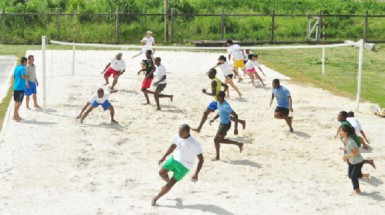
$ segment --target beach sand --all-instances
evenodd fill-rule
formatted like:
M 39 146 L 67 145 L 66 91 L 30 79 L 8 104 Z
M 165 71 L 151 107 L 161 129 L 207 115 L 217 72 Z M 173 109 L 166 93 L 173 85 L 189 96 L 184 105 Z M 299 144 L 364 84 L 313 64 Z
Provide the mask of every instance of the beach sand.
M 26 110 L 24 102 L 19 115 L 25 119 L 22 123 L 15 123 L 11 118 L 14 103 L 11 102 L 2 133 L 0 148 L 0 214 L 263 214 L 296 214 L 300 213 L 323 214 L 382 214 L 385 208 L 384 161 L 384 119 L 372 114 L 372 103 L 361 103 L 360 110 L 356 115 L 371 142 L 371 150 L 363 150 L 363 157 L 375 159 L 377 166 L 376 171 L 366 164 L 362 171 L 371 173 L 372 179 L 370 183 L 360 179 L 360 185 L 363 192 L 362 196 L 351 196 L 352 185 L 347 175 L 347 165 L 342 161 L 341 140 L 333 138 L 339 125 L 336 118 L 339 111 L 355 109 L 354 101 L 312 86 L 300 85 L 280 74 L 264 67 L 266 87 L 252 87 L 248 79 L 238 85 L 243 94 L 243 99 L 238 99 L 235 91 L 231 89 L 231 98 L 227 100 L 242 120 L 247 120 L 247 128 L 235 136 L 231 128 L 227 137 L 246 143 L 243 153 L 235 146 L 221 145 L 221 161 L 211 161 L 215 156 L 213 139 L 218 127 L 218 120 L 211 126 L 206 122 L 201 133 L 191 133 L 203 146 L 205 161 L 197 183 L 190 180 L 195 168 L 167 194 L 158 201 L 158 206 L 150 207 L 152 197 L 157 194 L 164 183 L 158 175 L 158 161 L 168 148 L 172 137 L 177 133 L 179 124 L 186 123 L 193 127 L 198 126 L 203 113 L 212 98 L 203 94 L 200 90 L 210 88 L 210 80 L 204 73 L 217 62 L 218 53 L 200 53 L 161 51 L 155 53 L 166 67 L 168 83 L 164 93 L 175 95 L 173 103 L 166 99 L 161 100 L 162 111 L 157 111 L 154 99 L 150 95 L 151 105 L 143 107 L 144 97 L 140 90 L 143 77 L 135 75 L 141 58 L 131 59 L 134 52 L 122 51 L 129 69 L 121 78 L 116 87 L 119 91 L 109 98 L 115 109 L 118 125 L 110 125 L 110 114 L 100 108 L 93 110 L 81 125 L 75 118 L 92 93 L 104 84 L 100 73 L 117 51 L 76 51 L 76 61 L 75 76 L 71 75 L 71 51 L 47 51 L 47 112 Z M 293 125 L 295 132 L 290 133 L 284 120 L 273 119 L 275 103 L 269 108 L 272 78 L 282 78 L 281 84 L 290 90 L 293 98 L 294 118 Z M 27 51 L 35 56 L 38 76 L 41 81 L 41 51 Z M 42 89 L 40 85 L 38 99 L 42 106 Z M 224 79 L 218 69 L 218 78 Z M 209 121 L 216 115 L 210 114 Z

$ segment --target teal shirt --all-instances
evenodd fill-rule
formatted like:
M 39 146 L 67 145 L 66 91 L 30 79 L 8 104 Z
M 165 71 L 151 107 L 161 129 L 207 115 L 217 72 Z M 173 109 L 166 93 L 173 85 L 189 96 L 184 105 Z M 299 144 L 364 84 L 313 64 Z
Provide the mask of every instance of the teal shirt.
M 353 140 L 354 140 L 358 147 L 358 148 L 361 147 L 361 143 L 357 135 L 356 134 L 355 132 L 352 136 Z M 341 124 L 341 126 L 347 125 L 346 126 L 352 127 L 350 123 L 349 122 L 345 120 L 346 121 L 342 121 Z

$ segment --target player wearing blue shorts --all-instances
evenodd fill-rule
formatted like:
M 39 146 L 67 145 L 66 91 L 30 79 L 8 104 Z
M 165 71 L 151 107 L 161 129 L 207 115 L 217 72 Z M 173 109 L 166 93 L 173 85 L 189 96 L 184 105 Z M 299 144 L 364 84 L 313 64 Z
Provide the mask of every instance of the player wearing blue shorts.
M 110 92 L 104 93 L 104 90 L 101 88 L 99 88 L 97 92 L 91 96 L 88 102 L 78 117 L 80 116 L 81 120 L 80 119 L 80 123 L 83 123 L 84 120 L 93 109 L 99 107 L 97 106 L 102 106 L 102 107 L 104 111 L 108 109 L 110 111 L 111 119 L 111 124 L 118 123 L 118 122 L 114 120 L 114 109 L 110 102 L 108 101 L 108 97 L 113 93 L 118 92 L 115 90 L 111 90 Z M 82 112 L 86 109 L 87 107 L 87 109 L 84 114 Z
M 216 97 L 217 95 L 221 90 L 223 86 L 225 92 L 228 88 L 228 85 L 227 85 L 223 83 L 217 78 L 216 77 L 216 73 L 217 73 L 216 69 L 212 68 L 208 71 L 208 77 L 212 80 L 211 83 L 211 93 L 208 93 L 206 89 L 202 89 L 202 92 L 207 95 L 212 96 L 213 96 L 213 100 L 209 105 L 205 111 L 199 125 L 196 129 L 191 129 L 199 133 L 203 125 L 207 119 L 208 115 L 216 110 L 217 110 L 217 99 Z
M 28 58 L 28 62 L 26 67 L 26 71 L 28 79 L 28 83 L 29 87 L 25 89 L 26 103 L 26 108 L 29 109 L 30 109 L 29 104 L 30 97 L 32 94 L 34 104 L 34 108 L 36 109 L 40 108 L 38 104 L 37 103 L 37 86 L 39 86 L 39 84 L 36 75 L 36 67 L 34 63 L 34 57 L 33 55 L 29 55 Z

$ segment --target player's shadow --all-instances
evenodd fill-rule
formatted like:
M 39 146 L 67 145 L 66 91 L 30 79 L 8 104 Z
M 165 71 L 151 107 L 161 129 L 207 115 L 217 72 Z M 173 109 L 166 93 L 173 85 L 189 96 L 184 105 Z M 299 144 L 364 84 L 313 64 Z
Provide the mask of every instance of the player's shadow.
M 118 90 L 118 94 L 120 92 L 132 94 L 138 95 L 139 93 L 136 91 L 132 90 L 120 89 L 122 90 Z
M 162 105 L 161 103 L 160 107 L 161 105 L 161 112 L 165 112 L 178 113 L 183 113 L 185 112 L 181 109 L 175 106 L 171 105 Z
M 235 99 L 232 100 L 235 100 L 239 102 L 246 103 L 244 102 L 248 102 L 248 100 L 242 97 L 243 98 L 239 98 L 239 97 Z
M 231 160 L 223 161 L 221 162 L 228 163 L 234 165 L 251 166 L 249 167 L 257 168 L 261 168 L 261 165 L 255 162 L 245 159 L 241 160 Z
M 383 184 L 383 181 L 380 179 L 372 176 L 370 179 L 370 180 L 369 184 L 375 186 L 373 187 L 377 187 Z
M 312 138 L 310 137 L 312 136 L 307 133 L 300 131 L 294 131 L 293 134 L 294 134 L 305 139 L 307 139 Z
M 369 193 L 365 192 L 363 192 L 362 191 L 361 196 L 364 196 L 372 198 L 373 200 L 380 201 L 384 201 L 385 199 L 380 193 L 381 192 L 376 191 L 374 192 Z
M 238 136 L 234 137 L 230 137 L 229 139 L 239 142 L 247 144 L 252 144 L 252 143 L 254 139 L 250 137 L 246 136 Z M 239 135 L 241 135 L 240 133 Z
M 123 125 L 119 123 L 120 124 L 114 124 L 103 122 L 104 123 L 96 124 L 83 124 L 86 126 L 98 128 L 101 128 L 112 129 L 120 131 L 123 131 L 124 130 L 124 126 Z
M 27 120 L 23 121 L 23 123 L 28 124 L 40 125 L 47 126 L 54 125 L 58 123 L 56 122 L 52 122 L 42 121 L 38 121 L 34 119 L 32 120 Z
M 188 205 L 184 205 L 182 199 L 178 198 L 176 198 L 175 201 L 176 201 L 176 205 L 165 205 L 163 206 L 159 205 L 159 207 L 173 208 L 180 209 L 187 209 L 198 210 L 203 212 L 224 215 L 232 215 L 235 213 L 232 213 L 216 205 L 208 204 L 202 204 Z
M 59 114 L 57 110 L 49 108 L 49 109 L 46 110 L 45 114 L 46 114 L 62 117 L 68 117 L 68 116 L 63 114 Z M 43 112 L 43 109 L 41 109 L 39 110 Z
M 373 149 L 369 144 L 367 149 L 363 149 L 361 146 L 359 149 L 360 153 L 373 153 Z

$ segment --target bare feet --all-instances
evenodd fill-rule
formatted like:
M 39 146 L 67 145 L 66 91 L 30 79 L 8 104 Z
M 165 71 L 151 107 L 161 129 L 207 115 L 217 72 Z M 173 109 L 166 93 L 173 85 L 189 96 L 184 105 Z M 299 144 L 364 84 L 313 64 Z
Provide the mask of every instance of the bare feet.
M 157 108 L 157 111 L 161 111 L 161 108 Z
M 242 122 L 244 123 L 240 122 L 240 124 L 242 125 L 243 131 L 246 127 L 246 121 Z
M 369 182 L 370 182 L 370 174 L 368 173 L 366 174 L 362 174 L 363 177 Z
M 147 102 L 146 103 L 142 103 L 142 105 L 149 105 L 151 103 Z
M 294 132 L 293 128 L 290 126 L 290 132 Z
M 174 95 L 171 95 L 170 98 L 171 102 L 173 102 L 173 99 Z
M 107 81 L 104 85 L 105 86 L 109 84 Z
M 38 105 L 34 106 L 35 109 L 39 109 L 42 108 Z
M 28 105 L 26 108 L 27 110 L 31 110 L 31 109 Z
M 156 204 L 156 198 L 154 197 L 151 202 L 151 206 L 155 206 Z
M 366 144 L 362 144 L 362 148 L 367 150 L 369 148 Z
M 20 122 L 21 120 L 21 118 L 12 117 L 14 118 L 11 118 L 17 122 Z
M 238 148 L 239 146 L 240 152 L 240 154 L 243 150 L 244 144 L 243 143 L 239 143 Z
M 376 167 L 374 162 L 375 161 L 371 159 L 367 161 L 375 170 L 376 168 Z
M 355 189 L 352 193 L 352 195 L 357 195 L 361 194 L 361 190 L 359 189 Z
M 243 81 L 244 80 L 240 77 L 239 76 L 238 83 L 239 83 Z
M 118 122 L 117 121 L 113 119 L 112 121 L 111 119 L 111 124 L 118 124 Z

